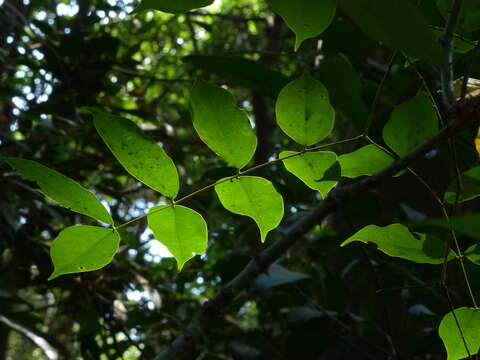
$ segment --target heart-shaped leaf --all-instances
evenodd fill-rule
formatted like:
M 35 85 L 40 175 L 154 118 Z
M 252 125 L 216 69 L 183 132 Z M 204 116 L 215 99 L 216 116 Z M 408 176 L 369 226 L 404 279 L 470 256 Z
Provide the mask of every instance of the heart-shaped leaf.
M 93 193 L 89 191 L 73 180 L 37 162 L 31 160 L 16 158 L 1 158 L 11 166 L 16 169 L 25 180 L 36 182 L 39 187 L 41 192 L 62 206 L 72 211 L 86 215 L 109 224 L 113 225 L 113 220 L 106 209 Z
M 194 210 L 178 205 L 173 206 L 161 206 L 152 208 L 149 212 L 148 217 L 148 225 L 152 230 L 156 239 L 166 246 L 175 258 L 177 262 L 178 268 L 180 271 L 186 262 L 195 256 L 193 254 L 202 254 L 205 252 L 208 240 L 208 235 L 207 224 L 201 215 Z
M 393 158 L 373 144 L 371 144 L 360 148 L 351 153 L 340 155 L 339 160 L 341 167 L 341 172 L 343 177 L 354 178 L 365 175 L 372 175 L 382 170 L 394 162 Z
M 50 254 L 54 265 L 54 271 L 49 278 L 49 281 L 63 274 L 78 273 L 97 270 L 109 264 L 112 260 L 119 247 L 120 237 L 117 231 L 106 228 L 82 225 L 69 227 L 63 230 L 53 242 L 50 250 Z
M 283 217 L 284 209 L 283 198 L 276 190 L 271 182 L 263 178 L 246 176 L 232 179 L 221 183 L 215 186 L 215 190 L 223 206 L 228 210 L 234 213 L 251 217 L 257 224 L 260 230 L 261 236 L 261 241 L 264 242 L 268 232 L 276 228 L 280 223 Z

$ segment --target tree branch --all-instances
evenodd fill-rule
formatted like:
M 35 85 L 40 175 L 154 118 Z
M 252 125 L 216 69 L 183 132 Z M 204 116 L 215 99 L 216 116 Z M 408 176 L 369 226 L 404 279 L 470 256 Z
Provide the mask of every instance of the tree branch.
M 413 162 L 448 139 L 459 131 L 470 121 L 474 120 L 478 123 L 480 118 L 477 108 L 477 104 L 471 101 L 451 109 L 450 117 L 454 120 L 442 129 L 439 133 L 423 144 L 413 150 L 405 156 L 397 159 L 393 164 L 376 174 L 351 185 L 345 186 L 338 186 L 331 192 L 330 196 L 297 222 L 284 232 L 282 238 L 251 260 L 247 266 L 232 280 L 221 288 L 214 297 L 202 305 L 184 331 L 178 336 L 167 350 L 153 360 L 179 360 L 185 358 L 192 350 L 194 346 L 199 340 L 210 322 L 221 315 L 224 310 L 260 274 L 266 271 L 268 267 L 315 226 L 335 210 L 336 204 L 347 200 L 374 188 L 408 166 Z

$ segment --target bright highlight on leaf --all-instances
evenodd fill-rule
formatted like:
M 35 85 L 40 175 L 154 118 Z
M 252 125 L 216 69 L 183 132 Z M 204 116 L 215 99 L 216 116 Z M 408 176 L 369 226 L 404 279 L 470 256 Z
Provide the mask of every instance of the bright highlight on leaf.
M 340 155 L 339 160 L 341 167 L 341 172 L 343 177 L 354 178 L 365 175 L 372 175 L 384 169 L 393 163 L 394 159 L 375 145 L 371 144 L 360 148 L 351 153 Z
M 439 334 L 447 351 L 448 356 L 447 360 L 457 360 L 464 359 L 477 354 L 479 352 L 480 344 L 480 311 L 472 308 L 461 307 L 463 308 L 454 309 L 455 317 L 452 312 L 448 313 L 442 320 L 439 327 Z M 461 333 L 458 327 L 457 320 L 461 329 Z
M 261 241 L 264 242 L 268 232 L 276 228 L 280 223 L 283 217 L 284 209 L 283 198 L 276 190 L 271 182 L 263 178 L 259 177 L 242 176 L 222 183 L 215 186 L 215 190 L 223 206 L 228 210 L 236 214 L 248 216 L 252 218 L 257 224 L 260 230 L 261 236 Z
M 138 7 L 135 10 L 135 12 L 152 9 L 154 10 L 158 10 L 163 12 L 176 14 L 188 12 L 188 11 L 208 6 L 212 4 L 215 0 L 142 0 Z
M 164 195 L 173 199 L 177 196 L 179 189 L 179 180 L 177 170 L 172 160 L 161 147 L 150 139 L 130 120 L 117 116 L 91 109 L 84 109 L 94 116 L 94 124 L 98 132 L 111 151 L 123 167 L 134 177 L 146 185 Z
M 405 155 L 413 149 L 426 141 L 437 133 L 439 129 L 437 115 L 433 105 L 427 94 L 423 93 L 419 93 L 416 97 L 401 104 L 395 108 L 389 120 L 383 130 L 383 138 L 386 144 L 400 156 Z
M 73 273 L 78 273 L 97 270 L 109 264 L 112 260 L 119 247 L 120 237 L 117 231 L 106 228 L 82 225 L 69 227 L 63 230 L 53 242 L 50 250 L 50 254 L 54 265 L 54 271 L 49 278 L 49 281 L 61 275 Z
M 330 104 L 327 90 L 321 82 L 315 79 L 310 74 L 306 73 L 299 78 L 289 83 L 280 93 L 276 103 L 276 112 L 277 122 L 280 127 L 290 138 L 303 145 L 312 145 L 322 140 L 328 136 L 332 130 L 334 125 L 335 113 L 333 108 Z
M 308 187 L 321 193 L 323 198 L 325 198 L 333 187 L 335 187 L 341 174 L 340 164 L 338 163 L 336 154 L 332 152 L 309 152 L 283 160 L 283 162 L 287 170 L 304 182 Z M 280 158 L 285 158 L 297 154 L 296 152 L 285 151 L 280 154 Z
M 39 187 L 41 192 L 60 205 L 72 211 L 80 213 L 109 224 L 113 225 L 113 220 L 107 210 L 95 196 L 95 195 L 70 178 L 37 162 L 31 160 L 16 158 L 1 158 L 18 171 L 25 180 L 36 182 Z
M 191 104 L 193 115 L 193 124 L 202 141 L 213 151 L 229 163 L 240 169 L 248 164 L 255 152 L 257 144 L 257 139 L 250 124 L 249 120 L 245 112 L 236 107 L 233 96 L 226 90 L 218 86 L 208 84 L 202 81 L 198 81 L 195 85 L 191 92 Z
M 205 252 L 208 240 L 208 235 L 207 224 L 201 215 L 194 210 L 178 205 L 169 207 L 161 206 L 152 208 L 149 212 L 148 217 L 148 225 L 153 232 L 156 239 L 166 246 L 175 258 L 177 262 L 178 269 L 181 270 L 186 262 L 195 256 L 193 254 L 202 254 Z
M 280 15 L 285 21 L 289 27 L 296 35 L 295 48 L 296 52 L 304 40 L 315 37 L 319 35 L 328 28 L 334 17 L 336 10 L 336 3 L 332 0 L 318 0 L 314 1 L 310 0 L 270 0 L 273 11 Z
M 474 199 L 480 195 L 480 167 L 475 167 L 461 174 L 460 179 L 461 188 L 458 197 L 458 202 L 463 202 Z M 455 203 L 457 199 L 457 189 L 458 185 L 455 179 L 449 186 L 444 196 L 444 200 L 449 203 Z
M 439 264 L 443 263 L 445 255 L 445 246 L 439 238 L 426 234 L 417 234 L 415 236 L 404 226 L 400 224 L 393 224 L 385 227 L 381 227 L 373 225 L 366 226 L 341 244 L 342 247 L 354 241 L 358 241 L 366 243 L 370 242 L 376 244 L 379 250 L 390 256 L 397 257 L 419 263 Z M 448 259 L 454 258 L 455 254 L 450 252 Z

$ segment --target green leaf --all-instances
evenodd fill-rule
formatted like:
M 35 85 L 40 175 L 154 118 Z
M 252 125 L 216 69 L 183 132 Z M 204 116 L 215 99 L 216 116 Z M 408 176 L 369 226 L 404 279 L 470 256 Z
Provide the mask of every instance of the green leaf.
M 186 262 L 195 256 L 193 254 L 203 254 L 206 250 L 208 239 L 208 235 L 207 224 L 201 215 L 194 210 L 178 205 L 173 206 L 161 206 L 152 208 L 149 212 L 148 217 L 148 225 L 153 232 L 156 239 L 166 246 L 175 258 L 177 262 L 178 269 L 181 270 Z
M 338 158 L 341 166 L 341 175 L 344 177 L 354 178 L 365 175 L 372 175 L 384 169 L 393 163 L 394 159 L 375 145 L 371 144 L 360 148 L 351 153 L 342 155 Z
M 464 33 L 468 33 L 480 30 L 480 2 L 477 0 L 463 0 L 462 8 L 458 25 L 459 32 Z M 454 3 L 450 0 L 436 0 L 437 7 L 444 18 L 447 19 Z
M 400 224 L 392 224 L 385 227 L 381 227 L 373 225 L 366 226 L 341 244 L 342 247 L 354 241 L 358 241 L 366 243 L 370 242 L 376 244 L 379 250 L 390 256 L 397 257 L 419 263 L 439 264 L 443 263 L 445 254 L 445 245 L 437 238 L 427 234 L 416 234 L 418 238 L 413 235 L 406 227 Z M 455 254 L 451 251 L 448 259 L 454 258 Z
M 281 129 L 290 137 L 297 142 L 304 145 L 312 145 L 322 140 L 328 136 L 334 127 L 335 112 L 330 104 L 327 90 L 322 83 L 315 79 L 306 72 L 299 78 L 289 83 L 280 93 L 276 103 L 276 112 L 277 122 Z
M 436 111 L 429 97 L 424 93 L 419 93 L 417 96 L 401 104 L 395 108 L 389 120 L 383 130 L 383 138 L 386 144 L 399 155 L 403 156 L 436 134 L 439 129 Z
M 221 183 L 215 186 L 215 190 L 223 206 L 228 210 L 234 213 L 251 217 L 257 224 L 260 230 L 261 236 L 261 241 L 264 242 L 268 232 L 276 228 L 280 223 L 283 217 L 284 209 L 283 198 L 276 190 L 271 182 L 263 178 L 246 176 L 242 176 Z
M 244 86 L 258 93 L 276 97 L 281 90 L 288 82 L 288 77 L 279 72 L 271 70 L 260 62 L 236 56 L 200 55 L 194 55 L 183 58 L 184 61 L 191 64 L 197 68 L 217 75 L 228 82 L 237 85 Z
M 137 12 L 150 9 L 157 10 L 168 13 L 178 14 L 187 12 L 191 10 L 200 8 L 208 6 L 212 4 L 215 0 L 142 0 L 134 12 Z
M 369 113 L 368 109 L 362 98 L 363 90 L 360 77 L 348 59 L 342 56 L 333 56 L 322 61 L 319 67 L 318 73 L 314 74 L 327 88 L 332 106 L 339 112 L 340 112 L 353 123 L 357 130 L 361 131 L 365 128 Z
M 280 158 L 291 157 L 282 161 L 283 162 L 287 170 L 304 182 L 308 187 L 321 193 L 323 198 L 326 198 L 331 189 L 337 185 L 341 170 L 335 153 L 331 152 L 309 152 L 296 156 L 297 152 L 285 151 L 280 154 Z
M 416 222 L 410 225 L 411 228 L 419 229 L 422 231 L 426 230 L 429 231 L 435 230 L 443 231 L 452 229 L 459 233 L 463 234 L 479 241 L 480 241 L 480 214 L 470 214 L 465 216 L 455 217 L 451 217 L 449 223 L 443 218 L 425 220 Z
M 480 310 L 471 308 L 462 307 L 454 310 L 455 316 L 452 311 L 446 315 L 442 320 L 439 327 L 439 334 L 447 351 L 448 356 L 447 360 L 458 360 L 468 358 L 469 354 L 473 356 L 479 352 L 480 342 Z M 458 327 L 459 324 L 461 331 L 461 333 Z
M 118 249 L 120 240 L 118 232 L 106 228 L 82 225 L 69 227 L 63 230 L 53 242 L 50 250 L 50 254 L 54 265 L 54 270 L 49 279 L 50 280 L 65 274 L 86 272 L 100 269 L 110 263 Z
M 463 202 L 474 199 L 480 195 L 480 167 L 475 167 L 461 174 L 460 180 L 461 188 L 460 194 L 458 196 L 458 201 Z M 449 203 L 455 203 L 457 196 L 457 183 L 455 179 L 449 186 L 444 196 L 444 200 Z
M 338 4 L 365 33 L 382 43 L 395 49 L 401 50 L 407 54 L 440 66 L 445 66 L 446 61 L 440 46 L 434 38 L 427 23 L 421 14 L 410 1 L 400 0 L 337 0 Z
M 173 199 L 177 196 L 179 189 L 179 179 L 176 167 L 172 160 L 161 147 L 150 139 L 130 120 L 88 108 L 85 110 L 94 115 L 94 124 L 98 132 L 111 151 L 123 167 L 135 178 L 160 193 Z
M 16 169 L 25 180 L 36 182 L 39 187 L 41 192 L 60 205 L 72 211 L 83 214 L 112 225 L 114 224 L 113 220 L 108 212 L 95 195 L 76 182 L 60 173 L 45 166 L 35 161 L 17 158 L 1 158 L 11 166 Z
M 195 85 L 191 92 L 191 103 L 193 115 L 193 124 L 200 137 L 209 147 L 212 150 L 228 162 L 240 169 L 248 164 L 255 152 L 257 144 L 257 139 L 250 124 L 249 120 L 245 112 L 236 107 L 233 96 L 227 91 L 221 87 L 208 84 L 202 81 L 198 81 Z
M 296 52 L 304 40 L 315 37 L 319 35 L 328 28 L 334 17 L 336 10 L 336 3 L 332 0 L 322 0 L 318 1 L 306 0 L 270 0 L 273 11 L 281 16 L 285 21 L 289 27 L 296 35 L 295 50 Z
M 480 243 L 479 245 L 478 243 L 473 245 L 466 250 L 465 249 L 464 255 L 473 263 L 477 265 L 480 265 Z

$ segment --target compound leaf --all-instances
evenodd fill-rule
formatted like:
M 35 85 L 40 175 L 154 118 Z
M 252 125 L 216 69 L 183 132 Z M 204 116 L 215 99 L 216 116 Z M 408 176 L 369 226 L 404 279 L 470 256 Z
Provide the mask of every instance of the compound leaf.
M 296 52 L 304 40 L 315 37 L 319 35 L 328 28 L 334 17 L 336 10 L 336 2 L 332 0 L 319 0 L 315 1 L 309 0 L 298 0 L 294 1 L 288 0 L 270 0 L 273 11 L 281 16 L 285 21 L 289 27 L 296 35 L 295 48 Z
M 109 224 L 113 225 L 113 220 L 106 209 L 93 193 L 89 191 L 73 180 L 37 162 L 30 160 L 18 158 L 3 158 L 3 160 L 18 171 L 25 180 L 36 182 L 39 187 L 41 192 L 60 205 L 67 208 L 72 211 L 86 215 Z
M 208 235 L 207 224 L 201 215 L 195 211 L 186 207 L 177 205 L 173 206 L 161 206 L 152 208 L 149 212 L 148 217 L 148 225 L 153 232 L 156 239 L 166 246 L 175 258 L 177 262 L 178 269 L 181 270 L 186 262 L 195 256 L 193 254 L 202 254 L 205 252 L 208 240 Z
M 198 81 L 192 90 L 190 99 L 193 115 L 193 124 L 202 141 L 206 143 L 209 148 L 228 162 L 240 169 L 249 163 L 256 149 L 257 143 L 257 139 L 250 124 L 249 120 L 245 112 L 236 107 L 233 96 L 226 90 L 218 86 L 208 84 L 202 81 Z
M 268 232 L 276 228 L 280 223 L 283 217 L 284 209 L 283 198 L 276 190 L 271 182 L 263 178 L 246 176 L 237 177 L 220 183 L 215 186 L 215 190 L 223 206 L 228 210 L 234 213 L 251 217 L 257 224 L 260 230 L 261 236 L 261 241 L 264 242 Z
M 63 230 L 53 242 L 50 250 L 50 254 L 54 265 L 54 271 L 49 278 L 49 281 L 61 275 L 73 273 L 78 273 L 97 270 L 109 264 L 112 260 L 119 247 L 120 238 L 119 233 L 111 229 L 99 227 L 82 225 L 69 227 Z
M 480 342 L 480 310 L 466 307 L 462 307 L 454 310 L 454 314 L 451 312 L 445 315 L 440 324 L 439 329 L 439 334 L 447 351 L 448 360 L 457 360 L 467 358 L 471 355 L 475 355 L 479 352 Z M 459 329 L 459 325 L 461 329 L 461 333 Z
M 280 127 L 287 135 L 298 143 L 305 145 L 312 145 L 322 140 L 328 136 L 332 130 L 334 125 L 335 114 L 334 110 L 329 101 L 328 91 L 322 83 L 314 78 L 309 74 L 305 73 L 299 78 L 289 83 L 279 94 L 276 104 L 276 112 L 277 122 Z
M 326 198 L 329 192 L 338 182 L 341 170 L 335 153 L 331 152 L 309 152 L 296 156 L 298 153 L 289 151 L 280 152 L 280 158 L 287 158 L 283 162 L 287 170 L 304 182 L 308 187 L 321 193 L 323 198 Z

